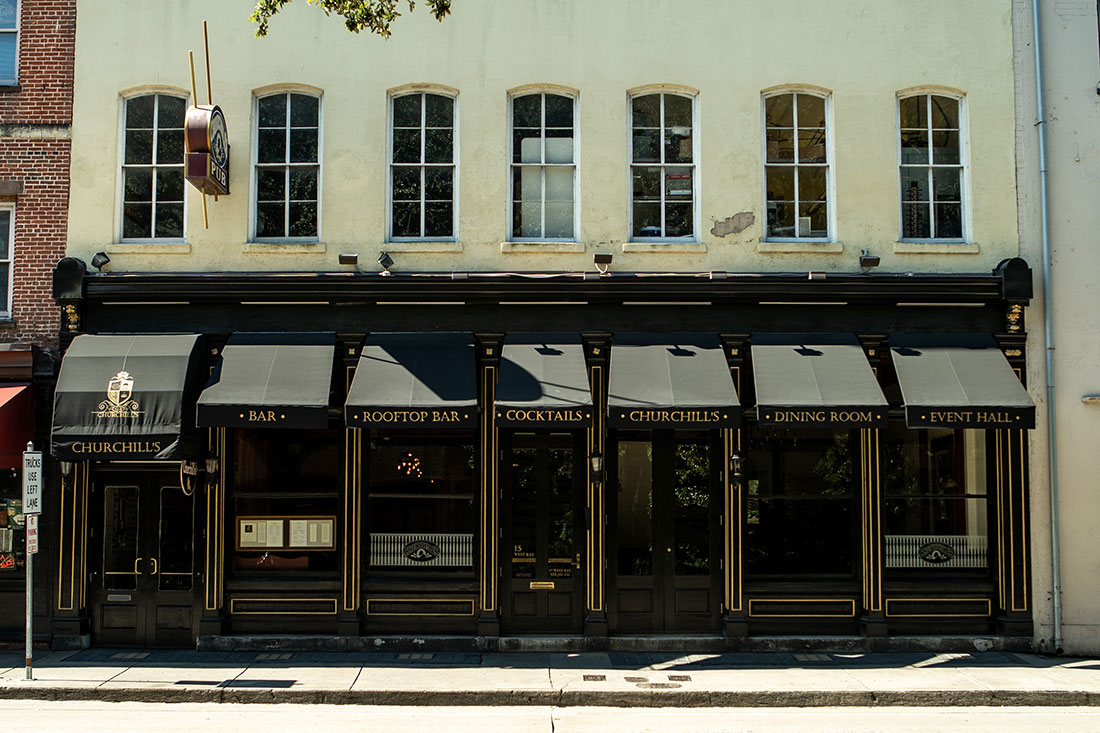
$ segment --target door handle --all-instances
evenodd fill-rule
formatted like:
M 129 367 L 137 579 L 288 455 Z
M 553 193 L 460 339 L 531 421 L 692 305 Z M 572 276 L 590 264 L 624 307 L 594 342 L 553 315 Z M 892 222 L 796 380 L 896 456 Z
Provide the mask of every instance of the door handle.
M 143 558 L 137 557 L 134 562 L 134 575 L 144 575 L 139 569 L 139 564 Z
M 576 553 L 575 560 L 573 565 L 575 569 L 581 569 L 581 557 L 580 553 Z
M 151 575 L 156 575 L 158 571 L 158 564 L 156 558 L 150 558 L 152 565 L 152 570 Z

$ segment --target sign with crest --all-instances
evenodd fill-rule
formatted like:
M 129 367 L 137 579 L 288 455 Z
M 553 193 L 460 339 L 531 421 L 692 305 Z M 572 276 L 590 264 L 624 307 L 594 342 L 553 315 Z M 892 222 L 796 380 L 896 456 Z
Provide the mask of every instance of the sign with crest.
M 189 106 L 186 115 L 186 143 L 187 149 L 185 175 L 187 180 L 205 195 L 225 195 L 229 193 L 229 147 L 225 119 L 220 107 L 213 105 Z

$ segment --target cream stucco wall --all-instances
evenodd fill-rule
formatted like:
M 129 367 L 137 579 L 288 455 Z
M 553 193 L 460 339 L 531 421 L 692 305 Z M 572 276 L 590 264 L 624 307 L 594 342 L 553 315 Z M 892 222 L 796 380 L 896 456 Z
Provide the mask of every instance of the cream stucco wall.
M 1100 251 L 1096 246 L 1100 225 L 1100 99 L 1100 52 L 1095 1 L 1083 0 L 1072 2 L 1040 3 L 1046 104 L 1052 271 L 1055 400 L 1049 416 L 1056 426 L 1059 498 L 1063 649 L 1069 654 L 1100 654 L 1100 545 L 1096 542 L 1100 518 L 1100 404 L 1085 404 L 1082 397 L 1100 394 L 1100 316 L 1095 305 L 1100 294 Z M 1023 255 L 1036 270 L 1037 297 L 1026 314 L 1029 321 L 1029 379 L 1041 416 L 1047 410 L 1043 303 L 1040 273 L 1042 255 L 1040 222 L 1038 140 L 1034 125 L 1036 118 L 1031 3 L 1016 1 L 1019 140 L 1020 223 Z M 1042 420 L 1031 438 L 1031 504 L 1036 646 L 1053 650 L 1053 597 L 1048 435 Z
M 255 39 L 247 18 L 252 2 L 79 0 L 73 138 L 69 254 L 87 259 L 100 249 L 111 253 L 113 271 L 336 270 L 339 252 L 356 252 L 371 266 L 379 250 L 399 251 L 398 270 L 590 270 L 593 251 L 613 252 L 618 270 L 855 271 L 862 247 L 882 257 L 881 271 L 987 272 L 1001 259 L 1017 255 L 1011 6 L 1002 0 L 931 0 L 919 6 L 873 0 L 755 2 L 740 0 L 462 0 L 442 24 L 421 9 L 398 20 L 391 40 L 347 33 L 340 22 L 299 0 L 274 19 L 268 39 Z M 118 245 L 120 98 L 135 89 L 188 88 L 187 50 L 197 51 L 201 81 L 202 18 L 209 20 L 215 102 L 225 110 L 232 148 L 231 195 L 210 203 L 210 229 L 203 229 L 199 199 L 189 187 L 185 245 Z M 578 90 L 580 244 L 558 253 L 534 245 L 522 253 L 501 252 L 507 233 L 507 93 L 514 88 L 543 82 Z M 777 248 L 762 243 L 761 90 L 785 84 L 810 84 L 832 91 L 835 193 L 835 244 Z M 323 90 L 323 184 L 320 245 L 249 245 L 249 171 L 254 90 L 278 84 L 303 84 Z M 387 90 L 416 83 L 442 84 L 459 90 L 458 141 L 459 178 L 457 243 L 386 245 Z M 922 85 L 938 85 L 965 92 L 969 137 L 971 245 L 899 246 L 896 93 Z M 628 89 L 665 83 L 697 90 L 699 241 L 695 244 L 623 248 L 628 239 Z M 709 233 L 713 223 L 748 210 L 756 224 L 724 238 Z

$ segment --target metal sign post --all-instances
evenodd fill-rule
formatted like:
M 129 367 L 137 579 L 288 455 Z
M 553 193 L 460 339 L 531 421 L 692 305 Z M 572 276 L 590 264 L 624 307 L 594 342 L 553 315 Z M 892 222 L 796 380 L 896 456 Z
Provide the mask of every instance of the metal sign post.
M 41 511 L 42 469 L 43 469 L 42 452 L 34 450 L 33 442 L 28 442 L 27 449 L 23 455 L 23 507 L 26 533 L 25 548 L 26 602 L 25 624 L 26 628 L 26 680 L 33 680 L 33 557 L 38 551 L 38 516 Z

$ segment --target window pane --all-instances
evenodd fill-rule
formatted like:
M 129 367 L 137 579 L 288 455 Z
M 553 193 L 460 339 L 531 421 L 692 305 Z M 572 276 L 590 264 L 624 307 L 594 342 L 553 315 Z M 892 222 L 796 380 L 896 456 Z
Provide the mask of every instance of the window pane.
M 687 126 L 667 128 L 664 136 L 665 156 L 665 162 L 692 163 L 692 129 Z
M 291 94 L 290 123 L 292 127 L 318 127 L 318 119 L 319 101 L 317 97 L 299 94 Z
M 128 202 L 147 202 L 152 200 L 153 173 L 152 169 L 126 169 L 124 173 L 124 200 Z
M 936 238 L 962 238 L 961 215 L 961 204 L 953 203 L 951 204 L 935 204 L 936 220 L 936 230 L 935 234 Z
M 666 94 L 664 98 L 665 111 L 664 122 L 665 127 L 685 127 L 690 130 L 692 123 L 692 99 L 676 95 Z
M 769 202 L 767 205 L 768 209 L 767 236 L 788 237 L 793 237 L 795 232 L 794 224 L 795 214 L 795 203 L 775 203 Z
M 419 200 L 421 193 L 420 187 L 421 183 L 421 169 L 417 167 L 399 167 L 395 166 L 392 170 L 392 194 L 394 200 Z
M 545 169 L 545 200 L 552 202 L 571 202 L 573 198 L 573 167 L 551 167 Z
M 421 163 L 421 158 L 421 131 L 417 129 L 394 129 L 393 134 L 393 163 Z
M 665 224 L 665 237 L 684 237 L 693 235 L 692 218 L 692 203 L 667 203 L 666 207 Z
M 806 94 L 797 94 L 797 123 L 799 128 L 822 128 L 826 127 L 825 116 L 825 102 L 824 98 Z
M 393 126 L 398 127 L 418 127 L 422 125 L 421 112 L 421 104 L 422 94 L 412 94 L 393 98 Z
M 934 194 L 936 202 L 961 202 L 960 170 L 956 168 L 934 168 L 933 173 Z
M 11 210 L 0 210 L 0 259 L 8 259 L 10 255 L 9 244 L 9 238 L 11 227 Z
M 948 97 L 932 95 L 931 100 L 932 126 L 935 129 L 959 129 L 958 108 L 958 101 Z
M 542 142 L 539 129 L 517 128 L 513 130 L 513 162 L 522 163 L 541 163 L 542 147 Z
M 671 200 L 691 200 L 693 191 L 692 186 L 692 172 L 691 168 L 678 167 L 670 167 L 665 169 L 665 195 Z
M 0 34 L 0 79 L 11 80 L 15 79 L 16 34 L 13 33 Z
M 257 237 L 285 237 L 285 204 L 281 202 L 274 203 L 257 203 Z
M 852 506 L 849 500 L 759 498 L 758 523 L 748 525 L 747 550 L 747 570 L 750 575 L 773 574 L 851 574 L 853 569 L 852 524 Z
M 799 204 L 799 222 L 798 237 L 824 237 L 828 236 L 827 213 L 827 208 L 824 201 Z
M 794 127 L 793 110 L 793 94 L 788 94 L 766 97 L 765 104 L 765 123 L 767 127 L 785 127 L 790 128 Z
M 183 203 L 157 203 L 156 211 L 155 237 L 178 238 L 183 237 Z
M 8 309 L 10 301 L 9 285 L 10 279 L 10 263 L 0 263 L 0 309 Z
M 258 162 L 263 163 L 281 163 L 286 161 L 286 133 L 284 128 L 276 128 L 274 129 L 259 129 L 258 134 Z
M 572 201 L 561 203 L 546 203 L 546 230 L 544 236 L 548 238 L 558 238 L 571 239 L 573 236 L 574 210 Z
M 915 128 L 922 129 L 927 127 L 927 96 L 920 96 L 904 98 L 899 101 L 900 117 L 900 124 L 901 128 Z
M 632 124 L 634 128 L 645 127 L 660 128 L 660 95 L 655 94 L 632 98 Z
M 798 159 L 799 163 L 827 163 L 826 140 L 826 132 L 824 128 L 819 129 L 799 129 L 798 134 L 799 142 Z
M 140 495 L 138 488 L 131 486 L 108 486 L 105 491 L 104 536 L 112 539 L 104 543 L 103 574 L 104 588 L 108 590 L 133 590 L 137 587 L 136 576 L 139 557 L 138 542 L 139 537 Z
M 279 94 L 260 99 L 258 104 L 259 108 L 259 128 L 282 127 L 286 127 L 286 110 L 287 102 L 285 94 Z
M 929 201 L 927 168 L 901 168 L 901 192 L 902 200 L 907 202 L 922 201 Z
M 620 575 L 646 576 L 652 574 L 653 533 L 652 502 L 653 471 L 651 443 L 642 441 L 618 441 L 617 467 L 618 549 L 617 568 Z
M 158 164 L 180 164 L 184 162 L 184 134 L 183 129 L 177 130 L 162 130 L 157 132 L 157 146 L 156 155 Z
M 184 178 L 182 169 L 159 169 L 156 174 L 156 197 L 159 202 L 182 202 L 184 197 Z
M 542 238 L 542 204 L 536 200 L 535 202 L 518 202 L 514 205 L 513 222 L 513 235 L 522 238 Z
M 551 94 L 547 94 L 545 98 L 546 102 L 546 127 L 572 128 L 573 124 L 573 98 Z
M 541 94 L 533 94 L 513 98 L 513 127 L 517 128 L 521 127 L 538 128 L 542 126 L 541 111 Z
M 546 163 L 573 163 L 573 138 L 571 129 L 547 129 L 546 134 Z
M 314 129 L 290 129 L 290 162 L 316 162 L 318 147 L 318 131 Z
M 822 166 L 804 166 L 799 168 L 798 183 L 798 199 L 803 202 L 826 201 L 826 168 Z
M 317 235 L 316 208 L 316 202 L 297 202 L 289 204 L 289 214 L 290 218 L 289 225 L 289 237 L 313 237 Z
M 928 135 L 926 131 L 920 130 L 902 130 L 901 135 L 901 161 L 902 165 L 913 164 L 928 164 Z
M 194 498 L 173 489 L 176 487 L 165 487 L 160 490 L 158 545 L 159 567 L 158 583 L 161 590 L 190 590 L 192 586 L 194 519 Z
M 707 575 L 710 571 L 710 465 L 710 448 L 704 444 L 678 444 L 675 450 L 675 471 L 676 481 L 674 489 L 675 513 L 675 575 Z
M 954 536 L 964 535 L 981 536 L 984 540 L 987 529 L 987 501 L 983 498 L 945 497 L 910 498 L 890 497 L 885 498 L 886 512 L 885 522 L 887 535 L 915 535 L 934 534 Z
M 158 95 L 157 127 L 161 129 L 177 128 L 182 129 L 185 123 L 186 101 L 182 98 L 164 95 Z
M 453 99 L 441 95 L 425 94 L 426 112 L 425 123 L 427 127 L 442 127 L 449 128 L 453 127 Z
M 428 129 L 425 133 L 425 140 L 424 163 L 451 163 L 453 159 L 453 131 L 449 129 Z
M 935 131 L 932 136 L 933 140 L 933 163 L 941 165 L 957 165 L 959 161 L 958 132 L 952 131 Z
M 257 169 L 257 200 L 262 201 L 281 201 L 285 199 L 285 168 L 276 169 Z
M 642 129 L 634 128 L 633 133 L 633 162 L 660 162 L 660 131 L 656 129 Z
M 453 204 L 449 201 L 446 202 L 425 202 L 425 231 L 424 236 L 429 237 L 437 236 L 444 237 L 452 237 L 453 227 Z
M 539 166 L 521 166 L 513 169 L 513 196 L 515 201 L 534 202 L 542 201 L 542 176 L 543 168 Z
M 442 200 L 451 201 L 453 197 L 453 167 L 432 167 L 425 169 L 425 198 L 431 200 Z
M 290 169 L 289 175 L 290 181 L 289 200 L 294 201 L 317 201 L 317 185 L 318 169 L 310 167 L 297 167 Z
M 663 235 L 661 225 L 661 206 L 659 202 L 652 203 L 633 203 L 633 229 L 632 236 L 637 237 L 659 237 Z
M 795 201 L 794 178 L 794 168 L 789 166 L 767 166 L 766 171 L 766 196 L 768 201 Z
M 15 29 L 17 18 L 16 12 L 17 6 L 17 0 L 0 0 L 0 28 L 5 29 Z
M 635 167 L 632 169 L 633 189 L 632 198 L 637 201 L 652 200 L 660 200 L 661 185 L 660 178 L 662 169 L 658 167 Z
M 148 95 L 134 98 L 127 100 L 126 111 L 126 129 L 133 129 L 142 128 L 149 129 L 153 128 L 153 119 L 155 99 L 155 95 Z
M 512 493 L 511 537 L 513 542 L 511 561 L 511 577 L 516 578 L 535 578 L 537 573 L 538 521 L 537 514 L 538 498 L 537 489 L 539 481 L 536 463 L 536 451 L 531 449 L 517 449 L 512 451 L 511 461 Z
M 417 237 L 421 235 L 420 224 L 420 202 L 393 202 L 392 207 L 393 216 L 392 227 L 393 236 L 400 237 Z
M 126 147 L 124 159 L 126 164 L 152 164 L 153 133 L 149 130 L 126 130 Z
M 767 162 L 771 163 L 780 162 L 795 162 L 794 139 L 794 130 L 783 128 L 766 128 L 766 140 Z
M 152 208 L 151 204 L 136 204 L 128 203 L 124 205 L 123 218 L 123 238 L 149 238 L 153 235 L 151 222 Z
M 921 239 L 926 239 L 930 237 L 929 204 L 903 203 L 902 214 L 903 219 L 902 226 L 902 238 Z

